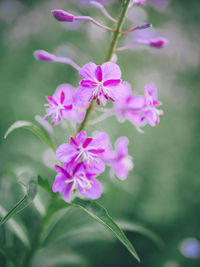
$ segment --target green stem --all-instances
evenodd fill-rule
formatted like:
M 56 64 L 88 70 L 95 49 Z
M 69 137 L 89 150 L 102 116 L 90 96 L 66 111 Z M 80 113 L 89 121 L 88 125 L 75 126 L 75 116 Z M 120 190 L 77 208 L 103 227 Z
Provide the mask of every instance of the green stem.
M 126 15 L 130 1 L 131 0 L 126 0 L 124 4 L 124 6 L 122 10 L 121 15 L 120 17 L 115 31 L 113 37 L 108 53 L 107 57 L 106 57 L 105 61 L 110 61 L 114 52 L 115 48 L 117 44 L 118 39 L 120 35 L 120 31 L 123 25 Z
M 79 133 L 85 126 L 89 115 L 91 110 L 92 110 L 93 105 L 93 101 L 92 100 L 86 112 L 86 114 L 83 121 L 78 129 L 77 133 Z
M 110 61 L 112 57 L 117 44 L 118 39 L 120 35 L 120 31 L 123 25 L 126 15 L 130 1 L 131 0 L 124 0 L 123 8 L 115 30 L 111 44 L 106 58 L 105 61 Z M 78 133 L 79 132 L 84 129 L 85 126 L 87 122 L 87 120 L 92 109 L 93 105 L 92 101 L 90 104 L 90 105 L 87 110 L 86 113 L 85 117 L 83 121 L 78 129 Z
M 37 234 L 30 250 L 28 251 L 24 260 L 23 267 L 27 267 L 30 266 L 30 265 L 32 261 L 33 257 L 38 249 L 39 249 L 40 244 L 39 240 L 40 242 L 40 236 L 43 230 L 43 225 L 42 223 Z

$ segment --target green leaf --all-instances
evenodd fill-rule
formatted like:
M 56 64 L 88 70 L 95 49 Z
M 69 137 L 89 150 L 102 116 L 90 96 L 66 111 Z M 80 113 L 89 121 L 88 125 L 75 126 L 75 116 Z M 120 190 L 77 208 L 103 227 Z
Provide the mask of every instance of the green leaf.
M 10 231 L 14 233 L 13 234 L 19 238 L 25 246 L 26 247 L 30 247 L 30 242 L 27 236 L 28 236 L 28 235 L 25 228 L 24 229 L 23 225 L 16 220 L 12 218 L 8 221 L 7 225 Z M 0 204 L 0 214 L 1 216 L 5 216 L 7 213 L 7 212 Z
M 60 200 L 54 201 L 50 206 L 48 211 L 48 215 L 49 215 L 45 223 L 46 225 L 47 226 L 50 219 L 53 215 L 56 212 L 62 209 L 66 209 L 68 207 L 75 207 L 81 209 L 101 224 L 119 239 L 134 257 L 140 262 L 139 256 L 138 256 L 136 251 L 133 246 L 127 238 L 123 232 L 110 216 L 105 208 L 96 202 L 93 201 L 80 199 L 76 198 L 72 203 L 65 203 L 64 201 Z M 46 189 L 49 192 L 50 187 L 47 181 L 39 177 L 39 181 L 40 185 Z M 46 239 L 49 233 L 48 233 L 43 240 Z
M 48 246 L 37 251 L 37 257 L 34 257 L 34 258 L 31 265 L 33 267 L 43 266 L 47 267 L 70 266 L 88 266 L 88 262 L 87 261 L 79 252 L 71 250 L 67 247 L 63 247 L 63 245 L 58 245 L 54 247 Z
M 50 209 L 47 214 L 51 214 L 49 217 L 48 221 L 46 223 L 46 227 L 48 224 L 49 220 L 53 215 L 55 213 L 59 211 L 59 210 L 66 209 L 70 207 L 75 207 L 81 209 L 102 225 L 108 230 L 116 237 L 117 237 L 133 256 L 140 262 L 140 259 L 136 251 L 133 246 L 127 238 L 125 234 L 123 232 L 115 222 L 110 216 L 105 208 L 98 203 L 93 201 L 76 198 L 72 203 L 66 203 L 62 200 L 58 200 L 53 202 L 51 206 L 50 204 Z M 43 239 L 43 243 L 48 236 L 51 231 L 48 231 L 48 234 Z
M 159 248 L 163 248 L 164 247 L 164 243 L 160 237 L 155 233 L 147 228 L 138 224 L 126 221 L 117 221 L 117 222 L 121 229 L 123 229 L 125 231 L 129 231 L 138 233 L 145 236 L 154 242 Z
M 19 265 L 16 261 L 16 256 L 15 258 L 8 249 L 3 249 L 5 248 L 0 247 L 0 254 L 4 256 L 6 258 L 7 262 L 8 264 L 8 262 L 12 264 L 13 266 L 18 267 L 19 267 Z
M 38 179 L 38 185 L 51 195 L 55 197 L 56 194 L 53 192 L 48 180 L 49 179 L 46 179 L 42 178 L 39 174 Z
M 7 138 L 8 135 L 15 130 L 19 128 L 23 128 L 27 129 L 31 131 L 36 135 L 49 147 L 54 151 L 55 151 L 55 147 L 50 138 L 39 128 L 32 123 L 27 121 L 18 121 L 16 122 L 10 126 L 6 133 L 5 132 L 4 138 Z
M 78 208 L 84 211 L 111 232 L 114 236 L 118 238 L 122 243 L 135 258 L 140 262 L 140 259 L 136 251 L 133 246 L 127 238 L 125 234 L 123 232 L 110 216 L 105 208 L 96 202 L 87 200 L 79 199 L 75 199 L 72 204 L 68 204 L 69 206 L 73 206 Z
M 16 204 L 14 206 L 7 214 L 5 217 L 4 216 L 0 222 L 0 226 L 7 222 L 10 218 L 18 213 L 25 208 L 32 202 L 36 195 L 37 191 L 37 179 L 33 178 L 29 181 L 27 192 L 27 194 Z

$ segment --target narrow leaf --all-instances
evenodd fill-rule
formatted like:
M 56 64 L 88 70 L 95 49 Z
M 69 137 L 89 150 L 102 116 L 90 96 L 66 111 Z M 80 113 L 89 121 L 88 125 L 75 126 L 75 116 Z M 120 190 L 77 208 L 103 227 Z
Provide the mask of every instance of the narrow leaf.
M 38 185 L 51 195 L 55 197 L 55 193 L 53 193 L 52 189 L 49 183 L 48 179 L 46 179 L 42 178 L 39 174 L 38 179 Z
M 19 238 L 26 247 L 30 247 L 30 243 L 28 237 L 27 237 L 28 235 L 25 228 L 24 228 L 22 224 L 21 224 L 16 220 L 12 218 L 8 221 L 8 223 L 7 224 L 10 231 L 13 232 L 14 235 Z M 0 214 L 1 216 L 5 216 L 7 212 L 0 204 Z
M 23 128 L 27 129 L 31 131 L 36 135 L 49 147 L 55 151 L 55 149 L 54 144 L 53 144 L 51 139 L 39 128 L 32 123 L 27 121 L 17 121 L 9 127 L 9 128 L 5 134 L 4 138 L 7 138 L 8 135 L 15 130 L 19 128 Z
M 125 231 L 129 231 L 133 232 L 138 233 L 145 236 L 154 242 L 159 248 L 163 248 L 164 246 L 164 242 L 162 240 L 157 234 L 145 227 L 135 223 L 124 221 L 117 221 L 117 222 L 121 229 L 123 229 Z
M 140 259 L 136 251 L 133 246 L 119 227 L 109 215 L 106 209 L 102 206 L 96 202 L 92 201 L 79 199 L 75 199 L 72 203 L 68 205 L 73 206 L 79 208 L 85 212 L 101 224 L 112 233 L 116 237 L 120 240 L 132 255 L 140 262 Z
M 25 208 L 32 202 L 36 195 L 37 191 L 37 179 L 34 179 L 34 178 L 30 180 L 28 185 L 27 194 L 16 204 L 14 206 L 7 214 L 5 217 L 4 216 L 0 222 L 0 226 L 7 222 L 10 218 L 18 213 Z
M 110 216 L 105 208 L 96 202 L 87 200 L 80 199 L 76 198 L 72 203 L 65 203 L 64 201 L 60 200 L 54 201 L 53 205 L 50 206 L 50 210 L 48 211 L 49 217 L 46 223 L 47 226 L 49 220 L 55 212 L 56 212 L 62 209 L 66 209 L 68 207 L 75 207 L 81 209 L 101 224 L 119 239 L 134 257 L 140 262 L 139 256 L 133 246 L 127 238 L 125 234 L 123 232 Z M 39 180 L 39 184 L 43 187 L 49 192 L 50 187 L 47 181 L 38 176 Z M 50 233 L 48 233 L 43 240 L 46 239 L 49 234 Z
M 19 267 L 18 263 L 16 261 L 16 256 L 15 258 L 12 254 L 11 256 L 10 250 L 9 252 L 8 249 L 3 249 L 5 248 L 0 247 L 0 254 L 4 256 L 6 258 L 7 262 L 8 264 L 8 262 L 12 264 L 14 266 Z

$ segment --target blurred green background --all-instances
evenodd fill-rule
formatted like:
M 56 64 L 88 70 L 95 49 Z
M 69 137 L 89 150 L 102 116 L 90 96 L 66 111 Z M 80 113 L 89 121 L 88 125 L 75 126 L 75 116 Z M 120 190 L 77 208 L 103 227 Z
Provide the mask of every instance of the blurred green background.
M 199 121 L 200 111 L 199 69 L 200 57 L 199 15 L 200 1 L 172 0 L 163 10 L 149 4 L 145 8 L 137 7 L 132 11 L 130 24 L 145 22 L 152 23 L 159 34 L 169 39 L 169 43 L 164 49 L 137 47 L 118 55 L 118 62 L 123 74 L 123 79 L 131 83 L 134 91 L 142 94 L 146 83 L 156 82 L 159 98 L 163 103 L 164 115 L 156 128 L 145 126 L 143 135 L 139 134 L 133 126 L 127 122 L 119 125 L 114 117 L 88 129 L 88 131 L 101 130 L 108 132 L 113 143 L 119 136 L 126 135 L 130 141 L 129 153 L 134 157 L 135 167 L 126 181 L 110 180 L 108 169 L 100 178 L 104 188 L 104 193 L 99 201 L 108 211 L 111 216 L 118 220 L 126 220 L 146 226 L 156 232 L 165 242 L 165 249 L 158 249 L 153 242 L 141 235 L 127 232 L 129 238 L 135 247 L 142 260 L 140 264 L 136 262 L 123 246 L 100 226 L 78 210 L 69 210 L 58 223 L 49 239 L 49 243 L 36 254 L 32 266 L 110 266 L 173 267 L 200 267 L 200 260 L 185 258 L 178 249 L 182 241 L 190 236 L 200 240 L 200 152 L 200 125 Z M 42 49 L 58 55 L 71 56 L 80 66 L 92 60 L 100 65 L 105 58 L 111 38 L 110 34 L 87 23 L 75 28 L 55 21 L 49 10 L 55 8 L 62 8 L 72 12 L 93 15 L 98 21 L 108 24 L 97 9 L 77 5 L 78 1 L 68 0 L 21 1 L 1 0 L 0 5 L 0 154 L 0 204 L 7 210 L 22 197 L 22 192 L 17 180 L 21 172 L 30 170 L 48 179 L 52 185 L 56 172 L 44 166 L 43 157 L 45 146 L 33 135 L 25 130 L 18 130 L 5 141 L 3 136 L 9 126 L 16 120 L 28 120 L 34 122 L 34 115 L 44 115 L 45 95 L 52 95 L 59 84 L 68 82 L 77 87 L 79 78 L 76 72 L 69 66 L 36 61 L 33 56 L 33 50 Z M 30 238 L 36 233 L 40 217 L 36 209 L 32 205 L 15 217 L 26 226 Z M 0 245 L 10 248 L 20 258 L 24 257 L 23 245 L 16 239 L 5 225 L 0 231 Z M 67 137 L 67 130 L 56 127 L 57 144 L 61 144 Z M 116 1 L 106 7 L 114 17 L 119 13 L 120 1 Z M 11 266 L 0 255 L 0 266 Z M 122 37 L 120 44 L 125 43 Z M 44 193 L 44 203 L 47 198 Z

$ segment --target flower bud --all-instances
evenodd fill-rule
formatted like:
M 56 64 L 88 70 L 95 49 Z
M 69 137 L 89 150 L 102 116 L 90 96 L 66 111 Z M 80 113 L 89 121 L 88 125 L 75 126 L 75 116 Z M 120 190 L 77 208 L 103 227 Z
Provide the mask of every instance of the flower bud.
M 156 39 L 151 39 L 149 43 L 149 45 L 154 47 L 157 48 L 162 48 L 163 46 L 167 44 L 167 39 L 163 38 L 154 38 Z
M 36 59 L 43 61 L 53 61 L 55 60 L 55 56 L 54 55 L 47 52 L 43 50 L 38 50 L 34 52 L 34 55 Z
M 145 5 L 146 4 L 146 0 L 135 0 L 135 3 L 139 5 Z
M 141 5 L 145 5 L 146 4 L 146 0 L 131 0 L 129 6 L 129 8 L 133 6 L 133 4 Z
M 54 16 L 58 21 L 67 22 L 73 22 L 75 18 L 75 16 L 69 13 L 59 9 L 55 9 L 51 11 Z

